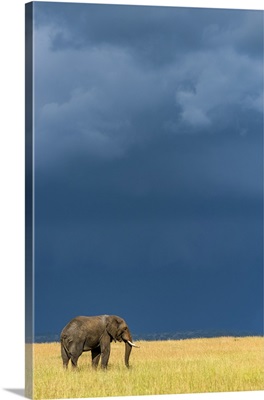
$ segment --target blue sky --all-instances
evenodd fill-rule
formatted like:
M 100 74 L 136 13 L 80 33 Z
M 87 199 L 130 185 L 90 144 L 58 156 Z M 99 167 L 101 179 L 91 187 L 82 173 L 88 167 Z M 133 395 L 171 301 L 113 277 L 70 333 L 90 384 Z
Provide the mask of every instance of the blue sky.
M 204 330 L 262 333 L 263 319 L 263 210 L 263 11 L 218 10 L 159 7 L 117 6 L 57 3 L 34 3 L 35 131 L 35 311 L 36 333 L 59 333 L 68 320 L 77 315 L 116 314 L 125 318 L 134 333 L 178 332 Z

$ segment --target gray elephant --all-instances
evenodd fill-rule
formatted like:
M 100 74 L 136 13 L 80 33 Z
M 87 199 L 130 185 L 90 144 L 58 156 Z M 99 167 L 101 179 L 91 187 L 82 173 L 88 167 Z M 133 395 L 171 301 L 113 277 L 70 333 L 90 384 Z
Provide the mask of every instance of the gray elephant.
M 91 351 L 92 361 L 92 367 L 97 368 L 101 356 L 101 368 L 107 368 L 110 352 L 110 343 L 113 341 L 125 342 L 125 363 L 126 367 L 129 367 L 129 359 L 132 347 L 138 347 L 132 341 L 132 337 L 128 327 L 124 319 L 114 315 L 102 315 L 100 316 L 80 316 L 73 319 L 65 326 L 61 333 L 61 354 L 63 362 L 63 367 L 67 369 L 70 358 L 73 367 L 77 367 L 78 359 L 83 352 Z

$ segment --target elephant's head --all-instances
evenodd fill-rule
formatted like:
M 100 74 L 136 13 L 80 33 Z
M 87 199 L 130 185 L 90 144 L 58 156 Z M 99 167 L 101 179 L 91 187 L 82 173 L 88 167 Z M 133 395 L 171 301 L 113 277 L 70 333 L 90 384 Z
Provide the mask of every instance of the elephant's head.
M 129 366 L 129 359 L 132 347 L 138 347 L 133 343 L 131 334 L 125 320 L 117 316 L 111 316 L 107 316 L 106 321 L 106 329 L 111 338 L 112 339 L 116 342 L 117 341 L 121 342 L 124 341 L 125 343 L 125 363 L 128 368 Z

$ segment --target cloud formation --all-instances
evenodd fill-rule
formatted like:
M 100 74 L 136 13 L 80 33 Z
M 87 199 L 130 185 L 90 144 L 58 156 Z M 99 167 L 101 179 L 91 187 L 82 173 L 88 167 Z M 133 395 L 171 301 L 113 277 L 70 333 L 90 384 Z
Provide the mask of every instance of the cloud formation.
M 101 13 L 102 7 L 90 5 L 68 5 L 62 10 L 55 5 L 43 8 L 39 4 L 40 11 L 36 34 L 36 93 L 37 111 L 36 126 L 40 131 L 40 148 L 54 136 L 61 139 L 61 155 L 85 150 L 87 154 L 111 158 L 124 154 L 130 146 L 148 139 L 154 134 L 165 137 L 171 133 L 178 134 L 210 131 L 214 133 L 221 123 L 217 116 L 227 108 L 236 116 L 238 133 L 243 134 L 249 133 L 244 116 L 261 120 L 262 104 L 262 60 L 260 56 L 262 25 L 259 12 L 198 10 L 141 7 L 108 6 L 107 12 Z M 54 158 L 59 158 L 59 148 L 54 150 Z M 226 130 L 226 122 L 221 124 Z M 233 121 L 226 121 L 231 126 Z M 225 118 L 231 118 L 227 113 Z

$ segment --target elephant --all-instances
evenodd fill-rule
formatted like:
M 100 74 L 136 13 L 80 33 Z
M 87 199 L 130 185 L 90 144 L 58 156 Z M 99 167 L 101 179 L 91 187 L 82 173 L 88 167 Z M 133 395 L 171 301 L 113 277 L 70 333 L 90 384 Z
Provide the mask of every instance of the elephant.
M 113 340 L 125 343 L 125 364 L 128 369 L 129 367 L 129 359 L 132 347 L 140 347 L 133 343 L 131 334 L 125 320 L 115 315 L 100 315 L 98 316 L 79 316 L 71 320 L 63 329 L 60 336 L 61 346 L 61 354 L 64 368 L 67 369 L 69 361 L 70 359 L 73 368 L 77 367 L 78 359 L 83 352 L 91 351 L 92 363 L 92 367 L 96 370 L 101 356 L 101 368 L 106 369 L 108 364 L 110 353 L 110 344 Z

